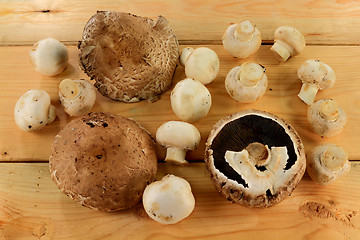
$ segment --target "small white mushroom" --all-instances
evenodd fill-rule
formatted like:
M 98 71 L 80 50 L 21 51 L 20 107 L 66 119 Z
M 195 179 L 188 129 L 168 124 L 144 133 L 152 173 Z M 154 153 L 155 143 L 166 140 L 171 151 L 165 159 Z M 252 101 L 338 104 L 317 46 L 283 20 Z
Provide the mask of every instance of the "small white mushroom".
M 90 82 L 83 80 L 78 80 L 64 79 L 59 86 L 59 97 L 61 104 L 64 108 L 65 112 L 72 116 L 79 116 L 88 113 L 91 109 L 95 103 L 96 97 L 96 93 L 95 88 Z
M 18 127 L 23 130 L 26 131 L 40 130 L 55 119 L 56 115 L 56 109 L 51 103 L 50 97 L 48 93 L 42 90 L 30 90 L 20 97 L 16 103 L 14 110 L 14 115 L 15 121 Z
M 192 47 L 185 47 L 184 49 L 183 47 L 180 57 L 180 65 L 184 67 L 187 59 L 189 56 L 194 50 Z
M 188 57 L 185 63 L 185 73 L 187 78 L 191 78 L 195 80 L 200 82 L 205 85 L 212 82 L 218 74 L 220 66 L 220 62 L 218 57 L 216 53 L 211 49 L 205 47 L 201 47 L 192 51 Z
M 305 44 L 305 39 L 301 32 L 298 30 L 292 27 L 288 26 L 281 26 L 275 30 L 274 37 L 274 44 L 270 49 L 273 53 L 275 58 L 279 61 L 281 62 L 285 62 L 290 56 L 295 56 L 299 54 L 304 50 L 306 43 Z
M 328 65 L 318 60 L 307 60 L 299 67 L 297 73 L 298 77 L 303 82 L 301 90 L 298 95 L 300 99 L 309 105 L 313 103 L 316 95 L 319 89 L 322 90 L 332 87 L 335 83 L 336 78 L 333 69 Z
M 68 51 L 65 45 L 61 43 L 57 40 L 52 38 L 46 38 L 35 43 L 29 53 L 31 60 L 36 71 L 43 75 L 50 76 L 54 76 L 60 73 L 64 70 L 67 65 L 68 59 Z
M 341 146 L 335 144 L 331 144 L 327 143 L 329 144 L 324 144 L 317 147 L 310 153 L 307 159 L 307 171 L 312 180 L 320 184 L 325 185 L 332 183 L 336 178 L 349 172 L 351 166 L 348 160 L 348 155 Z
M 244 103 L 254 102 L 262 96 L 263 96 L 266 90 L 268 82 L 267 76 L 265 72 L 265 67 L 253 62 L 244 62 L 241 66 L 235 67 L 229 71 L 226 77 L 225 82 L 225 86 L 228 93 L 234 100 Z
M 189 163 L 185 160 L 185 156 L 187 151 L 196 149 L 200 142 L 201 138 L 200 133 L 196 127 L 191 124 L 185 122 L 177 121 L 168 121 L 161 125 L 157 130 L 156 135 L 156 139 L 158 143 L 162 146 L 167 148 L 167 152 L 166 156 L 165 161 L 176 165 L 185 165 Z
M 162 224 L 174 224 L 184 219 L 190 215 L 194 209 L 195 205 L 195 199 L 192 193 L 190 184 L 184 179 L 173 175 L 166 175 L 160 181 L 156 181 L 147 186 L 144 191 L 143 198 L 143 205 L 146 212 L 151 218 L 158 222 Z
M 171 105 L 172 108 L 177 117 L 184 121 L 191 122 L 195 122 L 207 115 L 210 109 L 212 102 L 211 95 L 207 88 L 201 83 L 190 78 L 186 78 L 186 79 L 179 81 L 175 86 L 170 95 Z
M 225 50 L 235 57 L 241 58 L 245 58 L 256 52 L 260 48 L 262 39 L 261 38 L 261 34 L 257 28 L 253 26 L 251 22 L 247 20 L 244 20 L 237 24 L 233 24 L 228 27 L 223 36 L 222 41 Z
M 309 123 L 313 131 L 318 134 L 322 136 L 329 137 L 339 134 L 343 129 L 346 123 L 347 119 L 346 114 L 342 108 L 338 106 L 337 102 L 331 99 L 323 99 L 314 103 L 309 107 L 307 117 Z

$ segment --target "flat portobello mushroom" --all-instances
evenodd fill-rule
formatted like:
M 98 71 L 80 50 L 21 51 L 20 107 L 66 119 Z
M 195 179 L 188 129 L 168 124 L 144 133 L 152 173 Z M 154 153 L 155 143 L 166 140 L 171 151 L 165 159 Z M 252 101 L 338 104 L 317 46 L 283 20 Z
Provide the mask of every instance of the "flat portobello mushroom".
M 151 19 L 134 15 L 129 13 L 106 11 L 99 11 L 92 16 L 85 26 L 82 39 L 77 47 L 81 50 L 80 57 L 81 66 L 88 76 L 96 81 L 95 85 L 102 94 L 112 99 L 125 102 L 137 102 L 141 100 L 146 99 L 151 102 L 157 100 L 161 94 L 171 86 L 173 75 L 178 62 L 179 55 L 178 42 L 166 19 L 160 15 L 155 21 Z
M 229 116 L 221 120 L 215 125 L 210 134 L 206 143 L 205 158 L 206 163 L 215 187 L 224 197 L 233 202 L 250 207 L 260 207 L 258 208 L 270 207 L 278 203 L 290 195 L 301 179 L 305 171 L 306 163 L 304 147 L 299 136 L 293 127 L 280 118 L 274 115 L 263 111 L 255 110 L 245 110 Z
M 60 189 L 69 197 L 87 207 L 107 212 L 130 208 L 140 202 L 145 187 L 155 179 L 157 168 L 157 162 L 155 142 L 148 133 L 135 121 L 116 115 L 101 113 L 91 113 L 70 121 L 57 135 L 52 146 L 49 162 L 51 177 Z

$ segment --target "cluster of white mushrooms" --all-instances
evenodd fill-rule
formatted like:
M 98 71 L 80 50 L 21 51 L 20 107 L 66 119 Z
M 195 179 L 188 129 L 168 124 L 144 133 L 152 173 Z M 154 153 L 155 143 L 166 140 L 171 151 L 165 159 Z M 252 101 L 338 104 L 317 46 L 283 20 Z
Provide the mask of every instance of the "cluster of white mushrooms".
M 14 113 L 15 122 L 19 128 L 25 131 L 30 131 L 39 130 L 56 119 L 56 108 L 51 104 L 51 100 L 49 95 L 46 91 L 31 89 L 21 96 L 18 100 L 15 106 Z M 30 55 L 31 61 L 36 71 L 45 76 L 54 76 L 59 74 L 64 71 L 68 63 L 68 51 L 65 45 L 53 38 L 46 38 L 35 43 L 29 53 Z M 95 103 L 96 97 L 96 92 L 94 87 L 90 82 L 83 80 L 75 80 L 65 79 L 59 83 L 59 98 L 65 112 L 72 116 L 79 116 L 89 112 Z

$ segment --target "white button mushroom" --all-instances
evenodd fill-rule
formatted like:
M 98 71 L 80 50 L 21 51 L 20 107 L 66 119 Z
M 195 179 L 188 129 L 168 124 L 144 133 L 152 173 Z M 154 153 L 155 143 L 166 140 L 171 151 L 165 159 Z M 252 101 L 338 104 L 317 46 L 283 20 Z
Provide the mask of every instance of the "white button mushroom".
M 42 129 L 46 125 L 54 120 L 56 116 L 56 109 L 51 103 L 50 97 L 48 93 L 42 90 L 30 90 L 20 97 L 16 103 L 14 110 L 14 116 L 17 126 L 21 129 L 25 131 L 30 131 Z
M 43 75 L 50 76 L 54 76 L 60 73 L 64 70 L 67 65 L 68 59 L 68 51 L 65 45 L 61 43 L 57 40 L 52 38 L 46 38 L 35 43 L 29 53 L 32 62 L 34 66 L 36 71 Z
M 254 102 L 262 96 L 263 96 L 266 90 L 268 82 L 264 67 L 256 63 L 252 62 L 246 62 L 239 66 L 234 68 L 230 70 L 226 77 L 225 82 L 225 86 L 228 93 L 234 100 L 244 103 Z
M 189 56 L 194 50 L 192 47 L 185 47 L 184 49 L 183 47 L 180 57 L 180 65 L 184 67 L 185 67 L 185 65 L 186 61 Z
M 300 99 L 309 105 L 313 103 L 316 95 L 319 89 L 322 90 L 332 87 L 335 83 L 336 78 L 333 69 L 328 65 L 318 60 L 307 60 L 299 67 L 297 73 L 298 77 L 303 82 L 301 90 L 298 95 Z
M 195 206 L 195 199 L 191 191 L 191 187 L 189 183 L 184 179 L 173 175 L 166 175 L 160 181 L 156 181 L 152 183 L 146 187 L 143 196 L 143 205 L 146 212 L 151 218 L 158 222 L 162 224 L 174 224 L 184 219 L 189 216 L 192 212 Z
M 162 146 L 167 148 L 167 152 L 165 160 L 170 163 L 177 165 L 184 165 L 189 163 L 185 160 L 185 156 L 187 151 L 196 149 L 200 142 L 201 138 L 200 133 L 196 127 L 188 123 L 179 121 L 168 121 L 161 125 L 157 130 L 156 135 L 156 139 L 158 143 Z
M 175 86 L 171 93 L 170 98 L 171 102 L 171 106 L 174 112 L 181 120 L 189 122 L 195 122 L 207 115 L 210 109 L 212 102 L 211 95 L 207 88 L 203 84 L 190 78 L 186 78 L 186 79 L 179 81 Z
M 64 108 L 65 112 L 72 116 L 79 116 L 88 113 L 94 105 L 96 98 L 96 93 L 95 88 L 90 82 L 83 80 L 78 80 L 64 79 L 59 86 L 59 97 L 61 104 Z
M 349 172 L 351 166 L 348 160 L 348 155 L 341 146 L 335 144 L 331 144 L 327 143 L 316 147 L 309 155 L 307 159 L 307 171 L 312 180 L 320 184 L 325 185 L 332 183 L 336 178 Z
M 288 26 L 281 26 L 275 30 L 274 37 L 274 44 L 270 49 L 273 53 L 275 58 L 279 61 L 285 62 L 290 56 L 294 56 L 299 54 L 304 50 L 306 43 L 305 44 L 305 39 L 301 32 L 298 30 L 292 27 Z
M 210 83 L 215 79 L 218 74 L 220 66 L 220 62 L 218 57 L 216 53 L 211 49 L 205 47 L 201 47 L 192 51 L 188 57 L 185 63 L 185 73 L 187 78 L 191 78 L 202 83 L 203 85 Z
M 337 102 L 331 99 L 323 99 L 314 103 L 309 107 L 307 115 L 308 122 L 309 122 L 313 131 L 318 134 L 322 136 L 329 137 L 339 134 L 343 129 L 346 123 L 347 119 L 346 114 L 342 108 L 338 106 Z
M 233 24 L 228 27 L 223 36 L 222 41 L 225 50 L 235 57 L 241 58 L 245 58 L 254 53 L 260 48 L 261 44 L 261 34 L 257 28 L 253 26 L 251 22 L 247 20 L 243 20 L 238 24 Z

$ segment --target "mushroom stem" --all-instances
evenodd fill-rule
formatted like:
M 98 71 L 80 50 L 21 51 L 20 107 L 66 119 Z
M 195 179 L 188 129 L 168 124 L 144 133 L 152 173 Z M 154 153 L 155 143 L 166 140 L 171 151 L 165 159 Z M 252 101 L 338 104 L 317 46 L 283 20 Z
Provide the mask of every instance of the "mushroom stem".
M 338 119 L 339 115 L 338 106 L 336 102 L 329 99 L 324 101 L 323 101 L 320 106 L 319 113 L 321 117 L 328 121 L 335 121 Z
M 77 83 L 70 79 L 65 79 L 60 83 L 59 88 L 59 90 L 65 99 L 69 100 L 73 100 L 79 96 L 80 94 L 80 90 Z
M 246 147 L 247 152 L 248 150 L 249 155 L 254 161 L 257 166 L 264 166 L 268 163 L 271 158 L 271 154 L 270 150 L 267 145 L 263 145 L 263 144 L 257 142 L 253 142 Z
M 344 167 L 344 166 L 348 160 L 347 155 L 343 149 L 341 147 L 337 146 L 330 146 L 321 156 L 321 162 L 324 166 L 330 170 L 335 171 L 337 171 Z
M 298 95 L 299 98 L 304 102 L 309 105 L 311 105 L 314 101 L 316 95 L 319 89 L 315 84 L 311 84 L 304 82 Z
M 186 47 L 185 49 L 184 47 L 180 56 L 180 65 L 184 67 L 187 59 L 188 59 L 189 55 L 194 51 L 194 49 L 190 47 Z
M 247 20 L 240 22 L 236 27 L 234 33 L 234 37 L 238 39 L 243 42 L 248 41 L 250 41 L 255 31 L 255 29 L 251 22 Z
M 241 65 L 241 72 L 240 70 L 236 76 L 236 77 L 239 81 L 243 83 L 243 85 L 248 86 L 246 87 L 254 86 L 263 78 L 264 72 L 264 68 L 262 67 L 258 64 L 251 62 L 247 62 Z
M 288 45 L 278 40 L 274 44 L 270 49 L 274 54 L 274 55 L 277 60 L 285 62 L 289 57 L 290 57 L 291 53 L 289 49 Z
M 166 156 L 165 161 L 175 165 L 185 165 L 189 163 L 185 160 L 186 153 L 186 149 L 184 149 L 176 147 L 168 147 Z
M 54 121 L 56 117 L 56 108 L 52 105 L 50 105 L 48 117 L 48 122 L 46 123 L 50 123 Z

